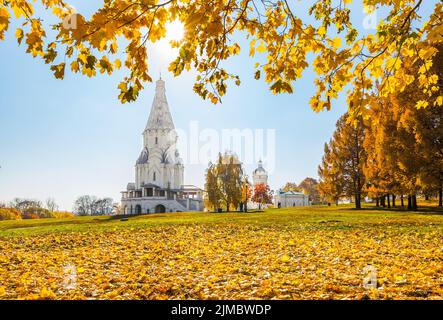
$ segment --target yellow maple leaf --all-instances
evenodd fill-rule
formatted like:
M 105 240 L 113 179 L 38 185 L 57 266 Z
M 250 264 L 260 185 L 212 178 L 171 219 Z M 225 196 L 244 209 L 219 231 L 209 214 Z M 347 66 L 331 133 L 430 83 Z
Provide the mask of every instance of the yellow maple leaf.
M 416 108 L 418 109 L 425 108 L 427 107 L 429 103 L 427 101 L 421 100 L 416 103 Z
M 317 31 L 318 35 L 322 37 L 326 35 L 326 28 L 324 26 L 320 26 Z
M 50 289 L 48 289 L 45 287 L 43 287 L 39 295 L 39 299 L 52 299 L 56 297 L 55 293 Z
M 332 45 L 335 50 L 336 50 L 341 47 L 341 39 L 338 37 L 334 38 L 332 41 Z
M 121 61 L 118 59 L 117 58 L 114 62 L 114 64 L 116 68 L 116 69 L 120 69 L 121 67 Z
M 266 51 L 266 48 L 263 41 L 260 41 L 260 42 L 257 48 L 257 52 L 262 53 Z
M 283 255 L 280 260 L 285 263 L 289 261 L 290 259 L 290 257 L 286 255 Z
M 6 295 L 6 290 L 4 286 L 0 286 L 0 297 L 2 297 Z

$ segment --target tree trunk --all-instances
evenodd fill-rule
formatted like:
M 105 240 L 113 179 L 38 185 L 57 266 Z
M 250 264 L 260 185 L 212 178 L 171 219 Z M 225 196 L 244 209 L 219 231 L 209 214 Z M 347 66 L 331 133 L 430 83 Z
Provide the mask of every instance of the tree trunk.
M 395 194 L 392 194 L 392 207 L 396 207 L 396 201 L 395 203 L 396 198 Z
M 439 193 L 439 207 L 443 207 L 443 186 L 440 186 Z
M 412 194 L 412 208 L 414 211 L 418 209 L 416 198 L 416 197 L 415 193 L 413 196 Z
M 376 207 L 379 207 L 379 197 L 376 197 Z
M 230 204 L 228 200 L 226 203 L 226 208 L 227 212 L 230 212 Z
M 361 180 L 359 175 L 358 174 L 357 180 L 355 194 L 355 208 L 357 209 L 361 209 Z
M 386 195 L 387 199 L 387 207 L 390 208 L 391 208 L 390 198 L 390 194 L 389 193 Z
M 355 197 L 355 208 L 357 209 L 361 209 L 361 204 L 360 193 L 357 191 L 355 194 L 354 199 Z
M 401 206 L 403 209 L 404 205 L 404 197 L 402 193 L 401 198 Z
M 408 202 L 407 209 L 410 210 L 412 209 L 412 198 L 409 194 L 408 197 Z
M 381 205 L 382 207 L 386 207 L 386 200 L 385 202 L 386 198 L 384 194 L 381 198 Z

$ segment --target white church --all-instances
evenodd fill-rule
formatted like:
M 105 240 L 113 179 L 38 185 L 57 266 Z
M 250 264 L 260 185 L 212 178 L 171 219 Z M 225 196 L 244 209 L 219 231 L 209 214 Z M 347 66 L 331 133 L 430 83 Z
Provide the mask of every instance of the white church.
M 296 192 L 291 190 L 286 192 L 279 189 L 274 196 L 274 206 L 278 208 L 282 208 L 296 206 L 306 206 L 310 205 L 309 199 L 309 195 L 302 192 Z M 261 160 L 258 162 L 258 166 L 252 173 L 253 183 L 253 187 L 259 184 L 263 184 L 268 185 L 268 175 L 267 171 L 263 168 L 263 164 Z M 258 208 L 257 204 L 250 202 L 247 207 L 254 208 Z
M 261 160 L 259 160 L 258 165 L 258 167 L 252 171 L 252 193 L 254 192 L 255 188 L 256 185 L 261 184 L 268 185 L 268 174 L 266 170 L 264 169 L 263 164 Z M 269 206 L 267 205 L 260 205 L 254 202 L 253 202 L 251 198 L 248 202 L 247 207 L 251 209 L 258 209 L 259 207 L 266 208 Z
M 146 127 L 143 133 L 143 148 L 135 166 L 135 183 L 128 183 L 126 190 L 122 192 L 121 206 L 123 214 L 142 214 L 168 212 L 199 211 L 203 211 L 203 190 L 191 185 L 184 185 L 184 166 L 176 146 L 178 137 L 174 125 L 166 97 L 165 82 L 160 78 L 156 83 L 156 91 Z

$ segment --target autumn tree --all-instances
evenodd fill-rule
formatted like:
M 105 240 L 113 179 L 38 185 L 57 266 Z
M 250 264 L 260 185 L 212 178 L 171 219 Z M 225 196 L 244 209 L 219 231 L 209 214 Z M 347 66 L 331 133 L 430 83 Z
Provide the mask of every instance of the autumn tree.
M 221 207 L 222 196 L 219 188 L 217 170 L 217 166 L 210 162 L 206 171 L 205 194 L 204 200 L 206 208 L 213 209 L 211 210 L 216 210 Z
M 324 150 L 324 154 L 322 158 L 322 162 L 318 168 L 318 174 L 320 178 L 318 187 L 320 195 L 325 199 L 329 201 L 333 202 L 337 205 L 340 198 L 344 195 L 343 186 L 344 186 L 343 175 L 339 170 L 338 166 L 334 162 L 334 156 L 330 147 L 332 140 L 329 144 L 325 142 Z
M 400 195 L 402 207 L 404 204 L 403 195 L 407 195 L 408 203 L 408 209 L 417 209 L 417 194 L 423 194 L 427 196 L 438 193 L 440 206 L 442 202 L 442 196 L 443 144 L 443 113 L 440 105 L 435 102 L 431 104 L 429 102 L 439 98 L 441 94 L 443 71 L 443 46 L 439 45 L 438 50 L 431 62 L 427 63 L 420 61 L 403 66 L 408 73 L 423 74 L 425 68 L 436 74 L 437 78 L 428 80 L 433 84 L 430 89 L 432 99 L 428 99 L 429 93 L 424 93 L 413 82 L 407 83 L 401 92 L 393 92 L 387 97 L 378 94 L 367 107 L 371 121 L 367 121 L 364 145 L 367 155 L 367 159 L 364 168 L 367 184 L 366 188 L 369 194 L 376 197 L 377 204 L 386 205 L 390 208 L 390 203 L 395 206 L 396 195 Z M 422 81 L 429 81 L 422 77 Z
M 424 116 L 418 118 L 417 129 L 417 149 L 423 156 L 423 167 L 419 175 L 419 183 L 422 187 L 424 192 L 428 192 L 431 194 L 438 194 L 438 206 L 443 208 L 443 113 L 440 107 L 432 106 L 422 110 Z
M 417 146 L 417 153 L 421 155 L 422 163 L 422 168 L 419 174 L 419 183 L 422 187 L 424 192 L 428 191 L 431 193 L 438 193 L 438 206 L 443 207 L 443 110 L 439 105 L 434 103 L 417 110 L 413 119 L 415 124 L 413 128 Z M 433 91 L 434 98 L 439 99 L 438 95 L 442 94 L 443 82 L 443 45 L 440 44 L 438 53 L 434 56 L 432 66 L 426 66 L 438 75 L 438 81 L 434 86 L 438 89 Z M 414 102 L 418 103 L 417 100 L 425 98 L 422 93 L 417 90 L 415 86 L 410 86 L 409 90 L 414 90 L 416 93 Z M 421 64 L 420 68 L 427 67 Z
M 320 196 L 318 188 L 318 181 L 315 179 L 310 177 L 306 177 L 298 186 L 300 190 L 301 189 L 305 194 L 309 195 L 309 201 L 316 203 L 320 203 Z
M 272 203 L 272 195 L 269 186 L 263 183 L 258 184 L 254 186 L 254 191 L 252 200 L 259 205 L 259 209 L 261 209 L 263 204 L 264 205 Z
M 293 93 L 293 83 L 302 77 L 303 71 L 312 65 L 317 75 L 314 81 L 317 90 L 310 102 L 311 107 L 317 111 L 331 108 L 332 102 L 345 87 L 352 87 L 348 97 L 348 106 L 353 106 L 350 115 L 366 115 L 366 106 L 375 97 L 371 94 L 377 80 L 381 85 L 380 95 L 384 96 L 404 90 L 405 84 L 414 83 L 426 95 L 426 100 L 420 100 L 417 104 L 442 105 L 441 94 L 435 97 L 432 90 L 439 77 L 428 68 L 414 74 L 402 66 L 420 61 L 426 66 L 437 52 L 437 46 L 443 42 L 442 31 L 443 4 L 437 0 L 362 0 L 368 14 L 377 10 L 386 11 L 386 16 L 378 22 L 374 33 L 369 32 L 359 33 L 353 22 L 355 13 L 351 9 L 351 1 L 313 1 L 307 13 L 300 12 L 302 4 L 293 1 L 281 0 L 260 1 L 256 0 L 163 0 L 133 2 L 128 0 L 105 1 L 93 14 L 87 16 L 76 11 L 63 0 L 42 0 L 36 3 L 29 0 L 11 0 L 0 3 L 0 39 L 4 39 L 12 19 L 16 19 L 15 37 L 30 55 L 44 59 L 57 78 L 64 79 L 67 69 L 91 77 L 99 73 L 111 74 L 122 66 L 126 69 L 126 75 L 118 86 L 121 102 L 134 101 L 147 82 L 152 82 L 148 62 L 149 52 L 147 44 L 156 42 L 165 37 L 168 22 L 179 21 L 184 25 L 185 37 L 170 44 L 178 50 L 178 56 L 170 63 L 169 70 L 176 76 L 192 68 L 197 72 L 193 91 L 215 103 L 220 102 L 230 83 L 240 85 L 240 77 L 222 63 L 240 53 L 241 36 L 245 37 L 251 60 L 255 60 L 255 79 L 264 79 L 273 93 Z M 39 16 L 42 10 L 50 10 L 58 22 L 51 25 Z M 420 10 L 425 4 L 433 9 L 428 19 L 422 19 Z
M 227 152 L 224 154 L 219 154 L 219 156 L 216 164 L 212 164 L 210 163 L 206 173 L 206 182 L 205 186 L 206 190 L 206 201 L 209 206 L 215 209 L 221 208 L 223 205 L 227 211 L 230 211 L 231 207 L 238 208 L 242 200 L 243 174 L 242 166 L 236 155 Z
M 297 192 L 301 191 L 301 189 L 297 184 L 297 183 L 292 182 L 288 182 L 283 186 L 282 191 L 286 192 L 290 191 L 294 191 Z
M 442 182 L 443 160 L 443 113 L 441 107 L 436 104 L 431 104 L 425 99 L 427 95 L 420 91 L 415 84 L 410 83 L 402 92 L 391 95 L 397 128 L 396 132 L 397 140 L 396 144 L 400 149 L 398 159 L 400 170 L 401 183 L 409 195 L 408 208 L 417 209 L 416 196 L 419 192 L 426 192 L 431 190 L 440 194 Z M 408 66 L 409 72 L 419 72 L 424 69 L 429 69 L 438 74 L 437 81 L 434 85 L 435 89 L 431 90 L 434 96 L 441 94 L 443 70 L 443 54 L 441 45 L 439 52 L 428 66 L 421 62 Z M 426 101 L 418 108 L 422 101 Z
M 242 187 L 241 204 L 241 211 L 247 212 L 248 208 L 248 202 L 250 201 L 252 194 L 253 189 L 249 181 L 247 176 L 245 176 L 243 180 Z
M 379 97 L 374 104 L 370 105 L 370 115 L 372 120 L 367 122 L 365 129 L 365 138 L 363 144 L 367 157 L 363 167 L 363 171 L 366 178 L 366 190 L 371 197 L 375 198 L 377 206 L 379 205 L 391 207 L 390 199 L 392 198 L 392 203 L 395 207 L 395 194 L 402 194 L 406 192 L 402 187 L 400 173 L 400 161 L 401 153 L 398 132 L 397 128 L 398 122 L 395 116 L 394 107 L 390 98 Z
M 347 113 L 338 120 L 336 127 L 337 127 L 329 144 L 324 150 L 328 152 L 323 159 L 319 172 L 320 177 L 324 182 L 320 189 L 324 192 L 331 192 L 331 197 L 337 201 L 339 196 L 338 191 L 344 196 L 353 197 L 355 201 L 355 208 L 361 208 L 361 204 L 362 190 L 365 182 L 365 178 L 363 172 L 363 165 L 366 160 L 366 153 L 363 147 L 364 133 L 364 127 L 362 121 L 350 123 L 348 114 Z
M 226 207 L 226 211 L 229 212 L 232 205 L 235 209 L 239 207 L 241 201 L 242 191 L 242 187 L 243 171 L 241 163 L 235 154 L 231 154 L 226 152 L 226 153 L 222 155 L 220 153 L 217 165 L 217 170 L 221 194 Z

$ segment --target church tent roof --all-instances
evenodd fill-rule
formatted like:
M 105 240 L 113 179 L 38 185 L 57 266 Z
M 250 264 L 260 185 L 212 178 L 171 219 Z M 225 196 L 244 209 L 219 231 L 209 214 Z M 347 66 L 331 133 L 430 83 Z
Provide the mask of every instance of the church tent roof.
M 171 114 L 169 108 L 166 96 L 165 83 L 162 79 L 156 80 L 156 90 L 150 113 L 147 124 L 145 130 L 166 129 L 174 129 L 174 125 Z
M 283 192 L 285 191 L 280 191 L 279 194 L 282 195 L 306 195 L 302 192 L 297 192 L 290 190 L 291 191 Z

